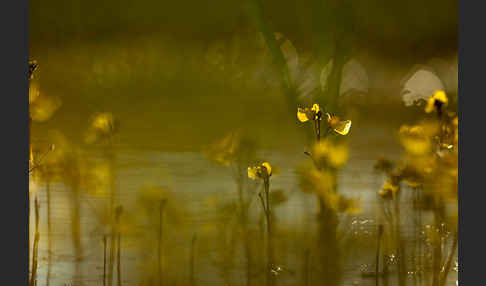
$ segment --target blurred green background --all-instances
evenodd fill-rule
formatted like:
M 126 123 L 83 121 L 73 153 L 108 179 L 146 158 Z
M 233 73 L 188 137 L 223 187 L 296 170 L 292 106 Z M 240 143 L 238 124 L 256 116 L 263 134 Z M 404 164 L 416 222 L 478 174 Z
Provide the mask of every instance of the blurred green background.
M 33 132 L 43 133 L 50 128 L 59 128 L 72 137 L 80 136 L 94 112 L 111 111 L 119 118 L 122 125 L 121 141 L 132 146 L 165 145 L 181 148 L 195 142 L 199 145 L 209 142 L 212 138 L 237 127 L 250 129 L 266 142 L 282 133 L 295 137 L 295 114 L 290 114 L 267 48 L 254 17 L 253 1 L 214 0 L 210 1 L 82 1 L 36 0 L 30 2 L 30 57 L 38 59 L 40 66 L 37 77 L 43 93 L 61 98 L 64 106 L 53 116 L 57 118 L 38 125 Z M 432 57 L 449 57 L 457 52 L 457 0 L 405 1 L 262 1 L 263 18 L 272 32 L 282 33 L 294 45 L 303 66 L 309 63 L 324 46 L 333 44 L 326 35 L 337 30 L 345 44 L 366 68 L 370 79 L 370 98 L 399 100 L 399 83 L 414 64 L 419 64 Z

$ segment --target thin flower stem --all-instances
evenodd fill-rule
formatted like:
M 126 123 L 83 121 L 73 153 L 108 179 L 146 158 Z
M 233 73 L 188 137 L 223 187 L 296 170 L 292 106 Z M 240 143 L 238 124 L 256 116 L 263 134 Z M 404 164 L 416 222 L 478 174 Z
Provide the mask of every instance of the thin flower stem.
M 269 178 L 265 178 L 264 182 L 265 184 L 265 192 L 266 206 L 266 210 L 265 215 L 266 213 L 267 231 L 267 282 L 269 286 L 275 285 L 274 284 L 274 278 L 272 274 L 273 260 L 272 236 L 271 215 L 270 203 L 269 198 L 269 184 L 270 186 Z
M 122 285 L 121 270 L 121 240 L 120 221 L 120 216 L 122 212 L 122 211 L 121 207 L 118 207 L 117 210 L 116 218 L 117 230 L 117 278 L 118 286 L 120 286 Z
M 377 247 L 376 253 L 375 266 L 375 285 L 378 286 L 379 286 L 379 264 L 380 258 L 381 240 L 383 232 L 383 225 L 380 224 L 378 227 Z
M 163 285 L 163 279 L 162 258 L 162 237 L 163 217 L 163 213 L 165 204 L 165 200 L 161 200 L 160 202 L 159 209 L 159 223 L 158 244 L 158 267 L 159 285 Z
M 105 234 L 103 237 L 103 246 L 104 250 L 103 259 L 103 286 L 107 285 L 106 284 L 106 269 L 107 251 L 107 238 Z
M 196 285 L 195 280 L 195 245 L 197 237 L 196 233 L 194 233 L 191 242 L 190 261 L 190 284 L 191 286 L 195 286 Z
M 443 286 L 446 284 L 447 278 L 448 275 L 452 266 L 452 261 L 454 257 L 457 248 L 458 240 L 458 234 L 456 231 L 454 234 L 453 240 L 453 244 L 450 251 L 446 264 L 445 263 L 443 274 L 441 280 L 440 285 Z
M 38 200 L 36 195 L 34 203 L 35 207 L 35 231 L 32 258 L 33 256 L 32 263 L 32 269 L 30 282 L 30 286 L 36 286 L 38 259 L 38 245 L 40 237 L 39 230 L 39 205 Z

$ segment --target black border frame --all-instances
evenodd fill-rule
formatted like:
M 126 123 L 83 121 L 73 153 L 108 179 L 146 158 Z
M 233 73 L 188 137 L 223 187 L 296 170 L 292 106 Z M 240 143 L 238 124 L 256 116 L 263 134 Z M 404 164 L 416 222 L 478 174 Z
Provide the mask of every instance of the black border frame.
M 28 116 L 28 77 L 29 31 L 29 0 L 20 0 L 18 1 L 2 1 L 0 5 L 0 28 L 2 37 L 1 46 L 2 53 L 1 76 L 2 110 L 0 114 L 2 154 L 2 187 L 3 207 L 0 207 L 0 217 L 2 233 L 1 249 L 4 265 L 1 269 L 2 276 L 0 284 L 5 285 L 28 285 L 28 265 L 29 261 L 28 254 L 28 205 L 29 201 L 28 194 L 28 139 L 29 133 Z

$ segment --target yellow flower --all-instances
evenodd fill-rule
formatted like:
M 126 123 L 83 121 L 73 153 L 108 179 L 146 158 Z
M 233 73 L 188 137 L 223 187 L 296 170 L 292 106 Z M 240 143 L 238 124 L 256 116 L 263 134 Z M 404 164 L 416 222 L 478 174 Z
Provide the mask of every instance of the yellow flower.
M 447 106 L 448 102 L 448 100 L 447 96 L 445 92 L 441 90 L 434 92 L 433 96 L 430 97 L 427 101 L 426 108 L 425 106 L 425 111 L 426 113 L 430 113 L 436 109 L 439 113 L 441 110 L 441 108 Z
M 328 123 L 333 130 L 337 133 L 341 135 L 347 135 L 349 132 L 352 124 L 351 120 L 349 120 L 341 121 L 339 117 L 331 114 L 327 113 L 327 118 Z
M 263 163 L 257 166 L 252 167 L 248 167 L 248 177 L 251 179 L 255 180 L 260 178 L 261 179 L 268 179 L 272 174 L 272 169 L 271 165 L 267 162 L 263 162 Z
M 437 130 L 427 125 L 416 125 L 412 126 L 404 125 L 400 127 L 399 136 L 400 140 L 406 151 L 413 155 L 420 155 L 424 154 L 430 150 L 432 146 L 432 142 L 431 139 Z
M 305 108 L 303 109 L 298 107 L 297 116 L 300 122 L 306 122 L 310 120 L 319 120 L 321 119 L 322 113 L 318 104 L 312 104 L 314 105 L 310 108 Z
M 266 171 L 269 177 L 270 176 L 272 175 L 272 170 L 271 165 L 267 162 L 262 163 L 262 166 L 265 167 Z
M 249 178 L 254 180 L 258 179 L 258 167 L 248 167 L 248 176 Z
M 102 133 L 110 133 L 114 128 L 114 119 L 112 114 L 110 113 L 100 113 L 95 117 L 93 121 L 92 126 L 94 129 Z
M 85 139 L 87 143 L 93 143 L 102 139 L 109 138 L 115 132 L 116 126 L 116 122 L 113 115 L 108 112 L 100 113 L 96 115 L 93 119 L 90 130 L 88 132 Z
M 380 191 L 379 190 L 379 195 L 384 198 L 391 198 L 399 191 L 400 187 L 398 183 L 391 179 L 387 179 L 384 183 Z

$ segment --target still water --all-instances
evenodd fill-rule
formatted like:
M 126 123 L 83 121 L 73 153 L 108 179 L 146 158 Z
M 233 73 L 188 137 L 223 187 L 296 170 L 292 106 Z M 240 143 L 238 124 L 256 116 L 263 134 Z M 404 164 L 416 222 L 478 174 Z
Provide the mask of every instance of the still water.
M 177 225 L 167 225 L 163 248 L 169 253 L 165 258 L 165 271 L 174 285 L 183 285 L 188 283 L 190 275 L 188 266 L 192 236 L 196 233 L 195 285 L 225 285 L 231 281 L 232 285 L 243 285 L 245 280 L 243 253 L 235 252 L 229 278 L 223 279 L 216 262 L 222 244 L 213 228 L 221 225 L 222 217 L 218 204 L 237 200 L 237 186 L 229 168 L 211 163 L 202 152 L 187 151 L 181 152 L 146 151 L 120 148 L 117 153 L 116 168 L 116 183 L 119 192 L 117 200 L 128 212 L 133 209 L 137 194 L 143 186 L 152 185 L 166 187 L 170 190 L 178 204 L 182 204 L 186 213 L 177 221 Z M 339 173 L 339 192 L 360 200 L 361 214 L 342 215 L 340 227 L 346 235 L 355 239 L 354 246 L 345 259 L 341 285 L 375 285 L 374 277 L 362 277 L 374 269 L 374 257 L 377 223 L 380 219 L 377 192 L 384 179 L 372 170 L 377 157 L 385 151 L 387 155 L 400 152 L 398 148 L 372 148 L 360 146 L 360 140 L 355 140 L 348 165 Z M 82 257 L 78 258 L 81 266 L 80 277 L 75 276 L 75 256 L 71 236 L 71 205 L 69 188 L 60 183 L 51 185 L 51 237 L 52 241 L 50 285 L 102 285 L 103 269 L 103 237 L 104 229 L 100 212 L 102 205 L 107 203 L 107 198 L 82 193 L 80 206 L 81 242 L 83 249 Z M 278 265 L 285 270 L 278 274 L 277 285 L 300 285 L 302 278 L 302 262 L 305 256 L 305 245 L 310 242 L 301 239 L 313 231 L 318 210 L 315 196 L 299 191 L 295 167 L 307 159 L 301 152 L 262 150 L 262 156 L 280 170 L 271 179 L 271 189 L 283 189 L 289 200 L 274 209 L 281 248 L 277 249 Z M 140 252 L 140 237 L 158 227 L 145 221 L 135 225 L 135 229 L 122 238 L 121 268 L 123 285 L 140 285 L 144 272 L 144 260 L 150 257 L 150 249 Z M 40 232 L 38 285 L 46 285 L 48 257 L 45 186 L 39 186 L 37 193 L 40 204 Z M 408 211 L 404 211 L 404 232 L 410 246 L 414 239 L 413 224 L 406 219 Z M 253 219 L 250 225 L 258 230 L 258 217 L 262 214 L 256 198 L 250 207 Z M 448 285 L 454 285 L 458 275 L 454 272 L 449 277 Z M 87 155 L 100 160 L 97 152 L 87 151 Z M 412 283 L 415 273 L 409 272 L 408 282 Z M 392 272 L 389 285 L 396 285 Z M 262 283 L 256 274 L 255 285 Z M 231 213 L 223 213 L 230 221 Z M 223 224 L 223 229 L 232 227 Z M 373 138 L 367 138 L 367 142 L 372 142 Z M 381 142 L 389 147 L 394 145 Z M 411 207 L 404 204 L 403 209 Z

